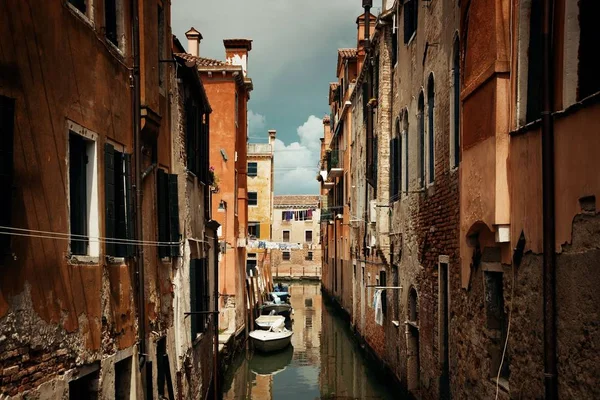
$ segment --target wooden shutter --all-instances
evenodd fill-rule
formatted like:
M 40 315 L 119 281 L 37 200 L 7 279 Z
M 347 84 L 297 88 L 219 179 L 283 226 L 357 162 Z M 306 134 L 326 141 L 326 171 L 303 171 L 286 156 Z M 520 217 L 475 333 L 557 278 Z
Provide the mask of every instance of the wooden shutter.
M 115 237 L 121 240 L 121 242 L 115 245 L 115 255 L 119 257 L 125 257 L 127 254 L 127 245 L 122 240 L 127 238 L 126 209 L 126 194 L 124 166 L 124 154 L 115 150 L 114 162 L 115 172 L 114 170 L 115 188 Z
M 115 152 L 114 147 L 110 144 L 106 143 L 104 147 L 104 157 L 105 201 L 105 232 L 104 236 L 108 240 L 105 244 L 105 251 L 106 255 L 116 256 L 116 246 L 114 242 L 110 242 L 116 238 L 116 211 L 115 198 L 116 194 L 115 181 Z
M 397 171 L 396 170 L 396 144 L 397 138 L 393 138 L 390 142 L 390 159 L 389 166 L 390 164 L 389 187 L 389 201 L 392 202 L 395 200 L 394 197 L 396 194 L 396 187 L 395 189 Z
M 126 212 L 125 218 L 126 222 L 126 239 L 131 240 L 135 240 L 134 215 L 134 192 L 132 188 L 131 163 L 131 154 L 124 154 L 125 185 L 125 196 L 126 198 L 125 202 Z M 135 254 L 135 245 L 130 243 L 127 246 L 127 250 L 126 255 L 132 258 Z
M 0 197 L 0 226 L 11 226 L 12 193 L 13 189 L 14 161 L 13 145 L 14 141 L 14 100 L 6 97 L 0 96 L 0 187 L 2 187 L 3 193 Z M 10 252 L 10 235 L 0 235 L 0 254 L 5 254 Z
M 169 223 L 168 179 L 168 175 L 162 169 L 158 169 L 157 174 L 157 195 L 158 229 L 159 242 L 170 242 Z M 170 247 L 161 244 L 158 248 L 159 257 L 163 258 L 170 256 Z
M 384 315 L 386 314 L 387 306 L 387 290 L 383 290 L 381 294 L 382 310 Z M 379 281 L 380 286 L 384 287 L 387 286 L 387 275 L 386 271 L 380 271 L 380 277 Z
M 180 237 L 179 210 L 178 205 L 178 188 L 177 175 L 173 174 L 168 174 L 169 192 L 169 228 L 170 236 L 169 240 L 172 242 L 180 242 Z M 171 256 L 180 256 L 180 247 L 178 244 L 171 246 Z
M 197 259 L 191 259 L 190 262 L 190 309 L 192 313 L 195 312 L 200 311 L 198 305 L 198 276 Z M 196 336 L 198 332 L 198 326 L 199 328 L 198 320 L 199 314 L 191 314 L 191 331 L 192 341 L 196 339 Z

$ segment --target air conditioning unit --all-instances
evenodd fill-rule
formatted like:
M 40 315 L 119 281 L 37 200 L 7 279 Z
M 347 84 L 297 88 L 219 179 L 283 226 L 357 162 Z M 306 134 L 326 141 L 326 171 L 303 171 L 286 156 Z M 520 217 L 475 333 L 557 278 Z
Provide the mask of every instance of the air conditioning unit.
M 369 219 L 370 223 L 376 223 L 377 213 L 376 200 L 371 200 L 369 203 Z

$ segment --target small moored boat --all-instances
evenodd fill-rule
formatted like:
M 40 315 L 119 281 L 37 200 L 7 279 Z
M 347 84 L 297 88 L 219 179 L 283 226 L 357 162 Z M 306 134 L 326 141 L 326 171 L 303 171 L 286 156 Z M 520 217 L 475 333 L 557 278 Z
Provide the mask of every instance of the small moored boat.
M 269 330 L 272 326 L 277 325 L 281 325 L 285 323 L 285 317 L 280 315 L 262 315 L 255 319 L 257 326 L 264 330 Z
M 290 318 L 292 311 L 292 305 L 285 303 L 281 303 L 277 304 L 272 302 L 265 302 L 260 309 L 260 315 L 270 315 L 273 313 L 285 317 L 286 319 Z
M 286 329 L 283 322 L 279 319 L 279 323 L 273 324 L 269 330 L 258 330 L 252 331 L 249 335 L 253 343 L 256 350 L 265 353 L 273 352 L 284 349 L 290 345 L 293 332 Z

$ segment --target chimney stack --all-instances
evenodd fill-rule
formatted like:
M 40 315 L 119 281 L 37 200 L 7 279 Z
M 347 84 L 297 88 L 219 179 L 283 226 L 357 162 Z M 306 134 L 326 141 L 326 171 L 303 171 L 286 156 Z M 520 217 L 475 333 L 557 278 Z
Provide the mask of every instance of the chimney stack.
M 185 33 L 188 40 L 188 53 L 199 58 L 200 54 L 199 48 L 200 46 L 200 42 L 203 38 L 200 32 L 193 27 Z
M 252 48 L 252 40 L 246 39 L 226 39 L 223 40 L 226 53 L 226 63 L 232 65 L 241 66 L 243 70 L 244 77 L 246 77 L 248 68 L 248 55 Z
M 274 151 L 275 145 L 276 134 L 276 130 L 270 130 L 268 131 L 269 137 L 269 143 L 271 146 L 272 151 Z

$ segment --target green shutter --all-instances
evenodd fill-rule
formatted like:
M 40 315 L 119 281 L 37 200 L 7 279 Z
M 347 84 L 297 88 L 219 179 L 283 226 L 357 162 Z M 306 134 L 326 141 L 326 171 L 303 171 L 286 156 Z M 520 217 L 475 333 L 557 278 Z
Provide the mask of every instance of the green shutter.
M 169 240 L 172 242 L 180 242 L 180 237 L 179 210 L 178 203 L 178 188 L 177 175 L 173 174 L 168 174 L 169 196 L 169 229 L 170 235 Z M 176 245 L 171 246 L 170 256 L 180 256 L 180 246 L 176 244 Z

